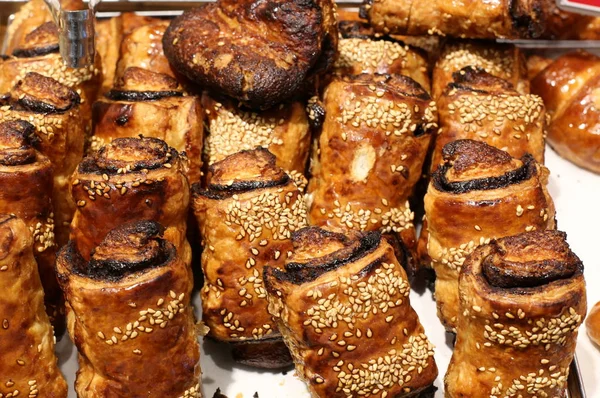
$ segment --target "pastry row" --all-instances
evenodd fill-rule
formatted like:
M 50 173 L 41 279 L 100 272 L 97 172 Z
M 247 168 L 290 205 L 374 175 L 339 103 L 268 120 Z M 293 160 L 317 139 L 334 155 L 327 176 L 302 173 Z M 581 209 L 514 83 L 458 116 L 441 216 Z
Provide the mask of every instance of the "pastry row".
M 210 338 L 230 344 L 236 361 L 261 368 L 280 368 L 293 364 L 315 397 L 402 396 L 426 393 L 438 374 L 433 348 L 409 301 L 410 277 L 419 267 L 434 267 L 440 320 L 458 335 L 455 353 L 446 377 L 447 396 L 509 396 L 523 390 L 532 395 L 562 395 L 579 327 L 587 310 L 582 265 L 555 227 L 555 209 L 546 188 L 548 172 L 543 165 L 547 108 L 554 122 L 573 113 L 558 112 L 576 99 L 563 93 L 531 94 L 523 55 L 514 47 L 475 42 L 448 42 L 430 74 L 428 60 L 422 52 L 391 38 L 377 37 L 363 22 L 340 22 L 339 56 L 317 87 L 266 110 L 254 111 L 213 91 L 199 93 L 171 67 L 162 50 L 168 22 L 129 15 L 100 23 L 97 64 L 84 72 L 62 67 L 57 49 L 57 32 L 52 23 L 25 18 L 13 27 L 14 52 L 0 63 L 0 86 L 4 87 L 0 112 L 0 161 L 2 229 L 0 280 L 10 294 L 1 302 L 7 357 L 1 367 L 0 398 L 20 394 L 65 397 L 66 388 L 53 355 L 52 330 L 44 312 L 42 284 L 48 313 L 59 335 L 65 308 L 68 330 L 80 354 L 76 390 L 80 397 L 201 396 L 198 335 L 206 332 L 191 313 L 193 247 L 201 240 L 202 316 Z M 415 215 L 423 205 L 426 217 L 420 238 L 416 236 Z M 594 86 L 590 67 L 572 93 Z M 35 14 L 36 0 L 21 12 Z M 552 64 L 537 76 L 552 75 Z M 31 306 L 19 306 L 26 293 Z

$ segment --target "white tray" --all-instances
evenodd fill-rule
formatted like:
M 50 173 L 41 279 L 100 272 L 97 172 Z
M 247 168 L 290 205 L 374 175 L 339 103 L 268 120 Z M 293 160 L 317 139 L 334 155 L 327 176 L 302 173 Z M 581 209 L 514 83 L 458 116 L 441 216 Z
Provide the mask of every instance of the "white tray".
M 548 147 L 546 164 L 551 171 L 549 188 L 556 206 L 559 229 L 567 232 L 569 242 L 573 250 L 582 260 L 585 266 L 584 272 L 588 286 L 588 308 L 600 300 L 600 289 L 596 287 L 600 280 L 600 257 L 597 253 L 598 247 L 598 236 L 597 229 L 600 224 L 600 210 L 598 210 L 598 199 L 600 195 L 600 176 L 581 169 L 559 157 Z M 203 391 L 206 398 L 211 398 L 218 388 L 229 398 L 250 398 L 256 393 L 262 398 L 311 398 L 305 386 L 294 374 L 293 368 L 286 373 L 257 370 L 234 363 L 230 358 L 228 349 L 226 345 L 205 340 L 202 344 Z M 411 304 L 419 315 L 427 335 L 436 346 L 435 357 L 440 373 L 435 383 L 438 388 L 435 398 L 443 397 L 443 377 L 452 354 L 452 338 L 445 332 L 436 315 L 436 307 L 430 290 L 423 288 L 411 291 Z M 588 398 L 600 398 L 600 349 L 594 346 L 588 338 L 584 326 L 580 330 L 577 353 Z M 73 387 L 77 366 L 76 351 L 67 336 L 58 345 L 60 366 L 68 381 L 70 388 L 69 398 L 76 398 Z M 200 307 L 199 296 L 196 292 L 195 301 L 197 315 Z

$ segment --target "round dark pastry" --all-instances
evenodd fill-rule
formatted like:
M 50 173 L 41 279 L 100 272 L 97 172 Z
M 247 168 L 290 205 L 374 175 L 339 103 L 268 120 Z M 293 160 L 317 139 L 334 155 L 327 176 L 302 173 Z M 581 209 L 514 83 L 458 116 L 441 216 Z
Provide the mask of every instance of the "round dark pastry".
M 266 109 L 287 99 L 301 89 L 306 78 L 325 72 L 333 63 L 337 49 L 337 30 L 333 0 L 222 0 L 187 12 L 172 21 L 163 38 L 164 53 L 174 68 L 202 87 L 230 96 L 255 109 Z

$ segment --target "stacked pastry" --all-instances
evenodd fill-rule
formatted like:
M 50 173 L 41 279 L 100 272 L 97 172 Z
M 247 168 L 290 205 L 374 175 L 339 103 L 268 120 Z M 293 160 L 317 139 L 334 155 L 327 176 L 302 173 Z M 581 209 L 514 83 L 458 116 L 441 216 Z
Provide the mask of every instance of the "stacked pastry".
M 66 298 L 69 332 L 78 349 L 79 365 L 75 386 L 78 397 L 95 397 L 104 396 L 127 397 L 141 396 L 150 397 L 201 397 L 199 353 L 194 317 L 190 303 L 193 283 L 188 266 L 175 246 L 162 237 L 163 227 L 155 221 L 136 221 L 121 225 L 110 231 L 99 245 L 95 246 L 90 258 L 86 259 L 78 249 L 76 241 L 71 241 L 61 250 L 57 262 L 58 277 Z
M 554 231 L 536 231 L 496 240 L 477 249 L 465 262 L 460 279 L 460 305 L 457 340 L 451 363 L 445 378 L 446 397 L 514 396 L 518 395 L 550 397 L 565 396 L 570 365 L 574 355 L 578 331 L 586 312 L 586 295 L 582 263 L 565 242 L 566 234 Z
M 70 68 L 65 66 L 59 53 L 59 46 L 58 29 L 52 20 L 48 9 L 42 0 L 33 0 L 17 14 L 10 26 L 7 39 L 9 57 L 0 64 L 0 93 L 6 93 L 30 72 L 35 72 L 51 78 L 67 86 L 77 92 L 81 98 L 81 113 L 83 130 L 89 135 L 91 127 L 91 110 L 92 102 L 96 99 L 101 82 L 101 67 L 100 56 L 96 57 L 94 64 L 84 68 Z
M 119 137 L 136 137 L 140 135 L 162 139 L 188 159 L 185 163 L 186 175 L 191 183 L 199 181 L 201 173 L 202 129 L 202 112 L 199 98 L 186 93 L 176 78 L 167 61 L 162 50 L 162 37 L 168 25 L 164 20 L 149 20 L 135 28 L 128 27 L 120 45 L 120 58 L 116 66 L 114 85 L 105 95 L 94 104 L 94 126 L 90 150 L 95 151 Z M 125 17 L 124 21 L 141 22 L 131 18 Z M 110 40 L 115 41 L 119 39 L 118 35 Z
M 0 121 L 26 120 L 36 127 L 36 135 L 39 140 L 39 151 L 51 160 L 53 172 L 53 181 L 52 200 L 54 208 L 55 231 L 57 244 L 61 246 L 68 240 L 68 228 L 74 212 L 74 205 L 70 198 L 68 191 L 68 181 L 69 177 L 83 157 L 85 135 L 80 106 L 80 97 L 75 91 L 53 79 L 34 72 L 25 75 L 0 101 Z
M 278 368 L 290 366 L 291 360 L 274 321 L 267 311 L 267 296 L 263 280 L 263 266 L 281 267 L 292 252 L 291 234 L 306 225 L 306 209 L 302 193 L 291 177 L 281 168 L 277 166 L 275 156 L 265 149 L 258 149 L 251 151 L 242 151 L 210 166 L 206 189 L 197 184 L 193 186 L 193 208 L 198 222 L 203 244 L 202 262 L 205 284 L 201 290 L 203 319 L 210 329 L 209 337 L 232 344 L 234 360 L 253 366 L 265 368 Z
M 14 216 L 0 215 L 0 284 L 2 291 L 0 298 L 0 318 L 2 318 L 0 329 L 0 350 L 2 357 L 0 364 L 0 397 L 28 396 L 32 397 L 41 396 L 67 398 L 67 384 L 59 370 L 54 350 L 53 332 L 44 308 L 44 296 L 33 251 L 34 242 L 29 232 L 28 226 L 21 220 Z
M 54 237 L 54 211 L 52 203 L 53 182 L 52 165 L 49 159 L 35 148 L 41 143 L 36 135 L 34 126 L 21 120 L 0 123 L 0 188 L 0 214 L 14 214 L 25 222 L 32 236 L 33 251 L 44 290 L 45 305 L 56 332 L 60 337 L 64 330 L 64 314 L 62 303 L 62 295 L 56 279 L 54 269 L 57 246 Z
M 469 140 L 458 140 L 447 144 L 443 150 L 444 164 L 433 173 L 425 199 L 425 209 L 427 216 L 427 254 L 436 273 L 435 294 L 440 319 L 447 329 L 456 330 L 459 312 L 458 278 L 465 260 L 478 246 L 496 238 L 509 236 L 528 231 L 551 229 L 555 227 L 553 202 L 547 191 L 548 170 L 534 160 L 530 154 L 518 159 L 512 157 L 507 153 L 481 142 Z
M 372 231 L 379 230 L 399 239 L 401 251 L 411 253 L 415 246 L 414 214 L 408 201 L 420 176 L 432 135 L 437 127 L 437 116 L 435 103 L 420 85 L 408 77 L 397 75 L 363 75 L 334 77 L 324 92 L 323 106 L 325 111 L 325 118 L 312 163 L 309 191 L 310 223 L 339 231 L 350 230 Z
M 272 267 L 265 268 L 264 277 L 269 297 L 269 310 L 276 318 L 281 332 L 293 356 L 298 374 L 308 385 L 313 397 L 332 398 L 367 396 L 394 397 L 416 396 L 431 386 L 437 375 L 437 368 L 433 356 L 433 346 L 429 341 L 409 300 L 410 285 L 403 267 L 396 258 L 393 249 L 381 236 L 379 232 L 353 233 L 349 236 L 330 232 L 316 227 L 309 227 L 292 234 L 293 253 L 286 261 L 285 270 Z

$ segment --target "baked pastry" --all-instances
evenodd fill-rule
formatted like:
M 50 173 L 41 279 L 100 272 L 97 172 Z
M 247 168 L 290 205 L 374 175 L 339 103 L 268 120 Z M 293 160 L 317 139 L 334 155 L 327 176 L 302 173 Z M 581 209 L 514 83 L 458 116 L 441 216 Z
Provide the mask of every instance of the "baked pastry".
M 432 384 L 438 373 L 434 357 L 433 346 L 426 337 L 423 327 L 409 300 L 410 286 L 403 268 L 396 258 L 393 249 L 378 232 L 352 233 L 350 237 L 310 226 L 293 234 L 294 254 L 286 260 L 285 271 L 274 267 L 265 267 L 264 277 L 269 299 L 269 310 L 275 317 L 296 364 L 297 375 L 306 382 L 313 397 L 334 398 L 368 396 L 395 397 L 416 396 Z
M 600 57 L 583 51 L 579 51 L 566 54 L 557 59 L 536 76 L 532 82 L 532 91 L 543 98 L 550 116 L 550 124 L 548 128 L 548 142 L 561 156 L 581 167 L 600 174 Z
M 91 131 L 91 110 L 92 102 L 96 99 L 101 83 L 101 64 L 100 57 L 96 55 L 95 64 L 82 68 L 70 68 L 65 66 L 59 51 L 58 29 L 53 22 L 46 22 L 27 34 L 14 49 L 10 57 L 0 64 L 0 93 L 6 93 L 29 73 L 34 72 L 50 77 L 76 91 L 81 96 L 81 115 L 86 134 Z
M 2 321 L 0 332 L 0 350 L 2 357 L 0 364 L 0 397 L 14 397 L 19 395 L 36 397 L 41 390 L 44 397 L 67 398 L 67 383 L 60 372 L 54 350 L 54 341 L 52 328 L 44 308 L 44 296 L 32 248 L 33 240 L 26 224 L 15 216 L 0 215 L 0 284 L 2 291 L 0 298 L 0 317 Z
M 371 27 L 364 22 L 343 20 L 339 22 L 338 27 L 340 34 L 338 49 L 339 54 L 331 73 L 338 75 L 381 74 L 396 74 L 408 76 L 418 83 L 429 92 L 431 84 L 429 77 L 428 62 L 422 51 L 409 47 L 404 43 L 387 36 L 376 35 Z
M 47 22 L 52 21 L 52 16 L 49 11 L 48 7 L 43 0 L 30 0 L 22 5 L 14 15 L 10 23 L 6 28 L 6 35 L 5 40 L 6 46 L 4 50 L 6 54 L 12 54 L 13 50 L 25 40 L 25 36 L 40 26 Z
M 482 69 L 492 75 L 505 80 L 512 84 L 513 88 L 521 94 L 529 94 L 530 87 L 527 77 L 527 67 L 524 55 L 519 48 L 511 44 L 498 44 L 481 41 L 448 41 L 443 47 L 433 70 L 432 96 L 436 99 L 440 97 L 448 85 L 453 82 L 453 74 L 469 66 Z
M 277 106 L 268 110 L 256 112 L 236 106 L 231 100 L 226 99 L 216 100 L 207 93 L 202 96 L 202 107 L 205 111 L 206 122 L 208 133 L 203 151 L 207 162 L 210 165 L 243 150 L 251 150 L 261 146 L 276 156 L 276 165 L 291 173 L 297 173 L 304 174 L 309 151 L 311 136 L 309 121 L 304 103 L 300 101 L 295 101 Z
M 586 327 L 587 333 L 589 337 L 596 345 L 600 346 L 600 302 L 597 302 L 592 308 L 589 313 L 587 317 L 586 323 Z
M 508 81 L 491 75 L 480 68 L 466 67 L 453 74 L 454 82 L 448 85 L 438 100 L 439 120 L 440 129 L 436 138 L 431 167 L 433 171 L 440 163 L 442 155 L 442 149 L 447 143 L 459 139 L 471 139 L 485 142 L 507 152 L 514 157 L 520 157 L 529 153 L 539 162 L 544 162 L 545 138 L 545 104 L 539 96 L 528 94 L 519 94 Z
M 80 98 L 76 92 L 55 80 L 33 72 L 26 75 L 4 98 L 0 98 L 0 121 L 26 120 L 35 126 L 37 136 L 40 140 L 38 150 L 49 158 L 52 164 L 54 180 L 53 184 L 52 201 L 54 209 L 54 219 L 56 243 L 60 248 L 68 239 L 68 231 L 75 207 L 70 197 L 68 179 L 83 156 L 85 134 L 79 106 Z
M 62 302 L 62 293 L 58 285 L 54 268 L 57 248 L 54 238 L 54 212 L 51 199 L 53 190 L 53 179 L 52 164 L 48 158 L 35 149 L 40 140 L 36 135 L 34 126 L 27 122 L 19 120 L 0 123 L 0 192 L 0 214 L 13 214 L 20 218 L 27 226 L 33 238 L 33 253 L 38 266 L 39 274 L 44 291 L 45 306 L 56 333 L 59 337 L 64 331 L 64 312 Z
M 541 72 L 549 65 L 555 60 L 545 57 L 546 56 L 535 54 L 530 54 L 527 58 L 527 65 L 528 79 L 531 81 Z
M 200 98 L 186 95 L 176 79 L 170 76 L 131 66 L 118 79 L 117 85 L 106 94 L 107 98 L 97 101 L 94 105 L 94 127 L 90 150 L 95 151 L 117 138 L 139 136 L 159 138 L 186 156 L 185 173 L 191 183 L 200 181 L 202 162 L 202 149 L 203 131 Z
M 370 23 L 377 31 L 385 33 L 415 35 L 435 34 L 443 36 L 484 39 L 507 38 L 538 38 L 544 32 L 548 9 L 547 0 L 498 0 L 493 2 L 484 0 L 461 0 L 457 1 L 437 0 L 428 1 L 412 0 L 366 0 L 362 8 L 362 13 L 368 18 Z
M 302 194 L 289 175 L 276 165 L 275 157 L 264 148 L 251 151 L 242 151 L 212 165 L 209 169 L 207 188 L 202 188 L 199 183 L 193 186 L 193 209 L 198 222 L 204 248 L 201 261 L 205 279 L 205 283 L 201 291 L 203 320 L 210 329 L 209 337 L 231 344 L 235 361 L 256 367 L 265 368 L 281 368 L 291 365 L 292 361 L 273 320 L 267 311 L 266 293 L 262 277 L 263 267 L 267 264 L 276 267 L 282 267 L 292 248 L 290 237 L 292 232 L 306 226 L 306 210 Z
M 120 16 L 96 21 L 95 27 L 96 29 L 96 38 L 95 40 L 96 50 L 100 57 L 102 64 L 102 80 L 99 94 L 103 94 L 109 91 L 114 85 L 116 69 L 120 51 L 120 47 L 123 37 L 123 18 Z
M 565 242 L 566 234 L 555 231 L 536 231 L 493 241 L 477 249 L 465 262 L 460 279 L 460 311 L 456 344 L 450 365 L 445 377 L 446 397 L 518 396 L 565 397 L 569 368 L 574 356 L 578 330 L 586 312 L 586 294 L 582 263 Z
M 337 49 L 338 34 L 335 16 L 335 6 L 333 0 L 295 0 L 291 1 L 273 0 L 264 1 L 252 0 L 220 0 L 214 4 L 210 4 L 188 11 L 173 20 L 164 37 L 163 42 L 165 54 L 175 69 L 203 88 L 208 89 L 215 93 L 230 96 L 253 109 L 266 109 L 288 100 L 302 89 L 305 79 L 325 72 L 333 63 Z
M 479 245 L 487 242 L 491 239 L 514 235 L 522 232 L 555 228 L 555 209 L 546 187 L 549 173 L 547 169 L 535 161 L 531 155 L 525 155 L 521 159 L 513 158 L 507 153 L 481 142 L 469 140 L 458 140 L 446 145 L 443 150 L 444 163 L 433 173 L 424 202 L 427 221 L 427 250 L 436 274 L 435 293 L 439 316 L 447 329 L 451 330 L 456 327 L 459 313 L 458 278 L 466 257 Z
M 93 154 L 86 157 L 79 165 L 71 178 L 71 192 L 73 200 L 77 207 L 71 227 L 70 241 L 84 260 L 89 261 L 94 248 L 100 244 L 111 230 L 124 223 L 140 220 L 155 220 L 166 228 L 164 237 L 175 245 L 180 259 L 190 265 L 191 259 L 190 245 L 186 239 L 186 224 L 189 206 L 189 186 L 182 170 L 182 161 L 177 152 L 163 141 L 155 138 L 120 138 L 113 141 Z
M 169 21 L 152 18 L 143 22 L 139 27 L 134 20 L 133 25 L 127 27 L 128 33 L 124 35 L 122 42 L 120 44 L 120 54 L 117 66 L 116 75 L 117 79 L 122 78 L 125 71 L 129 68 L 136 67 L 175 78 L 176 76 L 164 54 L 162 40 L 166 30 L 169 25 Z
M 194 317 L 190 303 L 193 281 L 188 272 L 188 266 L 171 243 L 161 237 L 162 226 L 154 221 L 138 221 L 122 225 L 112 230 L 95 250 L 89 262 L 83 258 L 72 241 L 60 251 L 57 261 L 59 280 L 67 301 L 68 328 L 79 354 L 79 366 L 75 386 L 78 397 L 197 397 L 201 397 L 199 352 Z
M 311 166 L 312 177 L 308 186 L 309 220 L 311 224 L 335 231 L 355 230 L 368 231 L 377 230 L 399 237 L 403 248 L 410 252 L 415 246 L 414 214 L 408 202 L 416 184 L 421 177 L 422 169 L 432 136 L 437 129 L 437 114 L 435 104 L 425 90 L 410 78 L 397 75 L 360 75 L 335 78 L 326 89 L 323 100 L 325 119 Z

